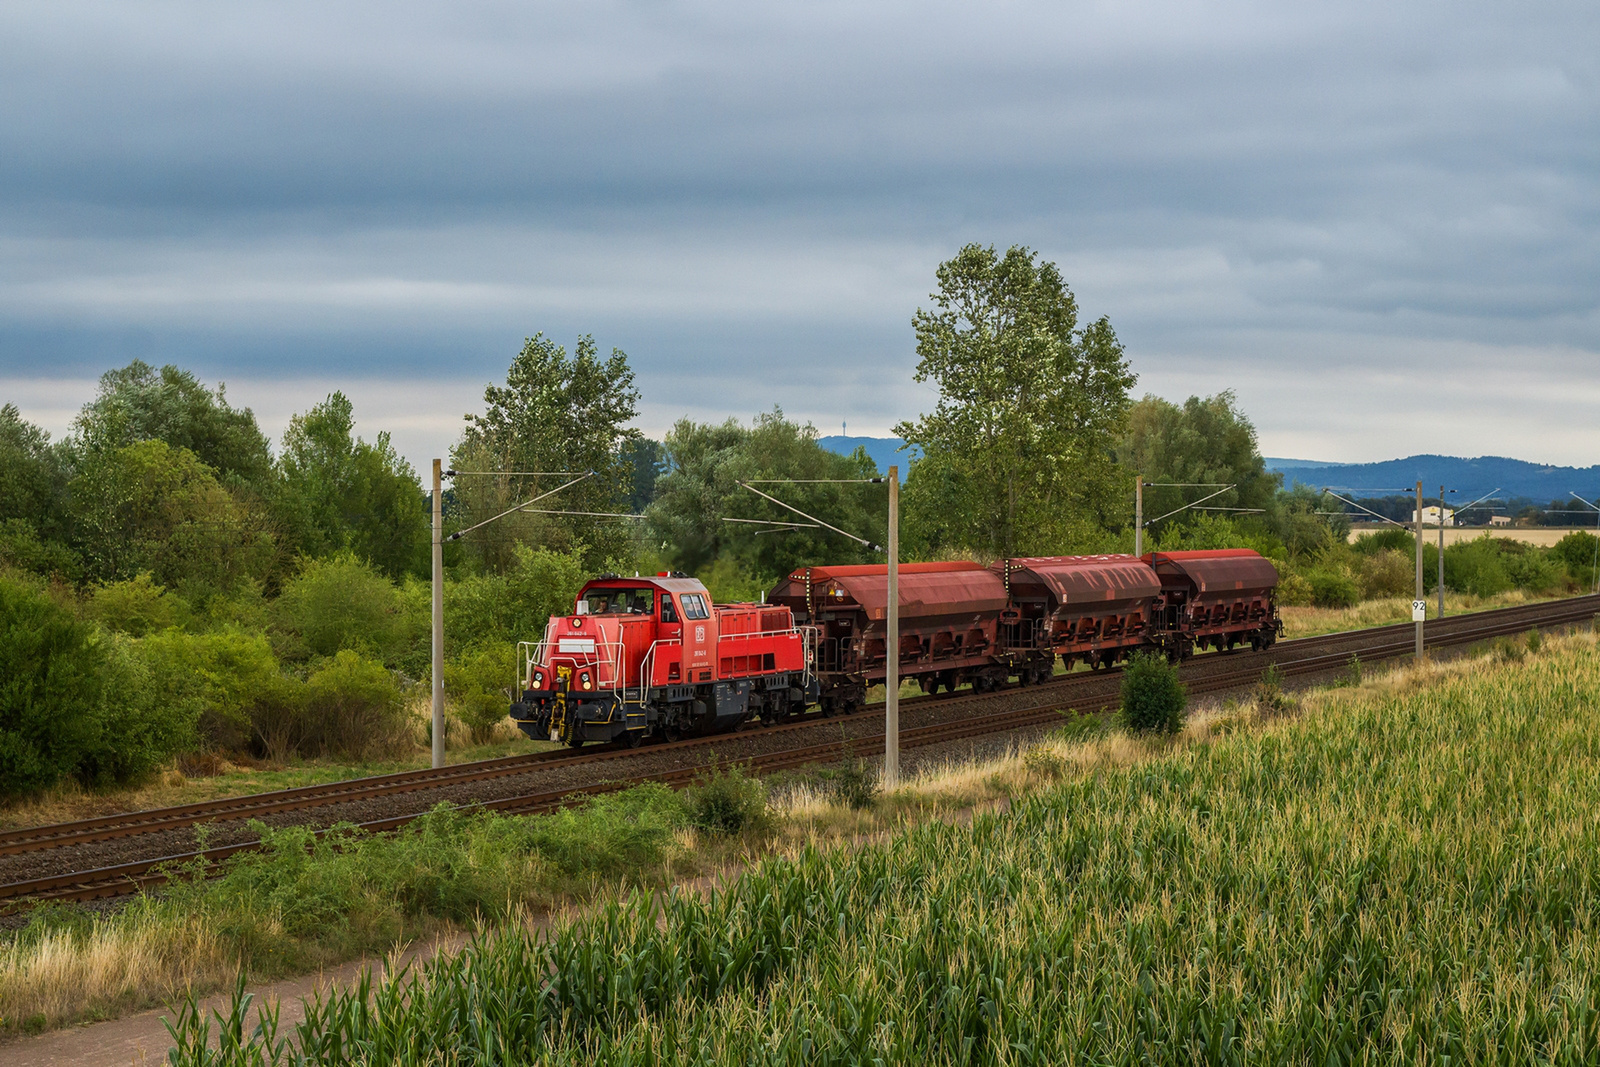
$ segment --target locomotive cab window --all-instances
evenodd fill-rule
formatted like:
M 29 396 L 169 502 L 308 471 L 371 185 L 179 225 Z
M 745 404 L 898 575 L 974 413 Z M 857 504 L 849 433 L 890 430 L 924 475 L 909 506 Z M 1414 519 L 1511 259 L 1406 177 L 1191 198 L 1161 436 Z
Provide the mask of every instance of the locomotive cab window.
M 703 620 L 709 618 L 709 611 L 704 597 L 699 594 L 689 593 L 679 594 L 685 618 L 691 620 Z
M 585 596 L 590 614 L 649 614 L 653 612 L 655 589 L 648 587 L 636 588 L 610 588 L 592 589 Z
M 665 624 L 674 624 L 680 622 L 671 595 L 662 594 L 660 605 L 660 621 Z

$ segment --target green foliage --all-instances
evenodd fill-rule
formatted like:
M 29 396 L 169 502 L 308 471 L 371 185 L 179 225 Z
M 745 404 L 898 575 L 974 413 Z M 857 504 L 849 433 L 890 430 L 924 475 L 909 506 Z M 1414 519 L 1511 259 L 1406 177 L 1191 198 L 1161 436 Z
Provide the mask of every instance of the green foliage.
M 1289 559 L 1297 561 L 1313 557 L 1344 544 L 1349 528 L 1348 520 L 1320 513 L 1342 511 L 1344 506 L 1338 501 L 1301 484 L 1279 493 L 1268 519 L 1287 551 Z
M 1513 587 L 1513 580 L 1502 553 L 1501 544 L 1509 543 L 1496 538 L 1486 536 L 1448 546 L 1445 553 L 1445 579 L 1447 587 L 1477 596 L 1486 597 L 1502 593 Z M 1429 578 L 1433 569 L 1425 566 L 1424 575 Z
M 304 732 L 295 745 L 302 754 L 329 754 L 357 760 L 403 748 L 407 741 L 403 697 L 393 675 L 378 661 L 343 648 L 310 675 L 305 686 Z
M 1055 265 L 1018 246 L 999 257 L 994 249 L 972 244 L 938 267 L 933 310 L 919 310 L 913 318 L 919 360 L 915 380 L 936 383 L 940 394 L 934 411 L 895 430 L 923 455 L 912 467 L 905 491 L 908 549 L 925 553 L 968 547 L 993 557 L 1048 551 L 1124 521 L 1129 507 L 1109 449 L 1122 429 L 1134 376 L 1107 318 L 1080 327 L 1076 301 Z
M 1355 580 L 1341 570 L 1325 568 L 1309 572 L 1306 576 L 1311 588 L 1311 601 L 1314 606 L 1326 608 L 1351 608 L 1360 602 L 1361 592 Z
M 868 810 L 874 807 L 882 791 L 879 776 L 868 762 L 857 757 L 847 748 L 842 761 L 838 766 L 823 773 L 822 778 L 829 788 L 835 800 L 854 810 Z
M 302 697 L 299 682 L 283 675 L 265 634 L 226 630 L 197 634 L 168 630 L 153 633 L 130 646 L 148 688 L 138 699 L 146 706 L 162 705 L 187 726 L 207 748 L 240 750 L 255 740 L 277 755 L 289 751 L 273 747 L 277 723 L 297 713 Z
M 591 336 L 580 337 L 570 358 L 565 349 L 539 334 L 528 340 L 510 366 L 504 387 L 488 386 L 483 415 L 469 415 L 467 429 L 452 453 L 452 467 L 461 471 L 594 472 L 538 507 L 560 511 L 614 512 L 624 508 L 635 487 L 636 462 L 623 451 L 640 435 L 627 425 L 636 415 L 639 396 L 625 353 L 615 349 L 603 360 Z M 467 536 L 461 545 L 483 569 L 499 573 L 513 564 L 516 543 L 537 544 L 580 557 L 588 570 L 600 570 L 608 561 L 626 556 L 631 535 L 625 522 L 588 516 L 540 514 L 519 511 Z M 571 480 L 570 475 L 480 477 L 457 477 L 452 500 L 459 524 L 465 526 L 495 515 Z
M 1600 538 L 1586 532 L 1576 531 L 1566 535 L 1550 549 L 1550 556 L 1565 567 L 1570 578 L 1582 590 L 1589 591 L 1595 589 L 1596 575 L 1597 550 L 1600 545 Z
M 1288 555 L 1285 546 L 1275 535 L 1258 525 L 1224 516 L 1217 516 L 1201 513 L 1183 525 L 1167 524 L 1147 542 L 1147 550 L 1152 548 L 1167 551 L 1243 548 L 1253 549 L 1268 558 L 1281 561 Z
M 91 640 L 91 630 L 39 589 L 0 574 L 0 795 L 15 796 L 46 788 L 79 771 L 104 741 L 104 691 L 99 656 Z
M 723 769 L 714 762 L 708 770 L 696 776 L 695 783 L 687 792 L 685 800 L 690 821 L 698 829 L 714 835 L 737 835 L 763 832 L 771 825 L 765 785 L 758 779 L 746 775 L 738 764 Z
M 1544 643 L 1544 639 L 1542 634 L 1537 627 L 1530 629 L 1526 635 L 1526 646 L 1529 654 L 1536 655 L 1542 650 Z
M 1362 534 L 1350 545 L 1353 551 L 1361 555 L 1374 555 L 1386 552 L 1393 552 L 1405 557 L 1413 556 L 1415 549 L 1415 534 L 1410 530 L 1392 526 L 1386 526 L 1379 530 Z
M 1401 597 L 1414 593 L 1414 558 L 1408 558 L 1403 552 L 1390 548 L 1374 550 L 1355 554 L 1355 564 L 1361 596 L 1367 598 Z
M 269 480 L 272 466 L 269 443 L 249 409 L 235 409 L 227 402 L 222 385 L 212 392 L 191 373 L 167 364 L 158 371 L 137 359 L 124 368 L 107 372 L 101 377 L 98 397 L 84 408 L 76 420 L 76 448 L 87 453 L 113 453 L 138 442 L 161 441 L 174 450 L 188 451 L 230 485 L 264 485 Z
M 394 834 L 369 835 L 346 825 L 320 837 L 304 826 L 275 829 L 252 822 L 267 847 L 226 860 L 220 876 L 180 882 L 162 897 L 142 897 L 112 921 L 130 924 L 203 922 L 257 974 L 289 973 L 364 951 L 383 949 L 439 918 L 460 922 L 508 917 L 520 905 L 544 906 L 561 896 L 584 896 L 602 885 L 657 884 L 677 830 L 687 823 L 683 799 L 667 786 L 647 785 L 583 801 L 548 815 L 519 818 L 467 813 L 442 805 Z
M 1143 652 L 1134 655 L 1124 667 L 1121 684 L 1121 720 L 1126 729 L 1136 733 L 1155 732 L 1173 734 L 1182 728 L 1187 709 L 1187 692 L 1180 680 L 1177 668 L 1158 654 Z
M 23 523 L 30 532 L 33 540 L 42 544 L 64 540 L 65 497 L 69 474 L 62 449 L 50 445 L 48 434 L 38 427 L 22 419 L 19 410 L 12 404 L 0 405 L 0 523 Z M 20 525 L 11 536 L 22 539 Z
M 104 691 L 102 739 L 85 760 L 77 775 L 86 783 L 99 786 L 138 781 L 153 772 L 177 754 L 194 750 L 199 745 L 199 709 L 172 689 L 170 681 L 158 682 L 141 642 L 121 634 L 110 633 L 95 642 Z
M 496 727 L 507 720 L 509 705 L 513 699 L 517 665 L 517 652 L 515 642 L 495 641 L 484 643 L 457 654 L 446 662 L 444 670 L 445 690 L 450 707 L 468 728 L 475 742 L 481 743 L 490 739 Z
M 285 434 L 279 464 L 283 483 L 279 491 L 277 511 L 283 516 L 301 555 L 322 556 L 349 550 L 392 578 L 425 573 L 430 538 L 426 499 L 414 469 L 394 451 L 387 433 L 380 433 L 374 445 L 354 436 L 353 404 L 339 391 L 309 411 L 293 418 Z
M 115 449 L 86 453 L 71 484 L 73 526 L 88 577 L 104 582 L 126 580 L 148 571 L 162 585 L 203 595 L 228 590 L 267 573 L 276 565 L 277 550 L 264 517 L 255 507 L 236 499 L 192 451 L 157 440 L 143 440 Z
M 451 648 L 470 648 L 491 643 L 541 640 L 550 616 L 571 612 L 578 591 L 590 575 L 580 556 L 517 544 L 510 553 L 510 562 L 504 573 L 471 575 L 447 583 L 445 593 L 446 640 Z
M 129 580 L 99 584 L 91 591 L 85 603 L 85 615 L 110 630 L 138 637 L 172 627 L 184 627 L 191 618 L 190 608 L 185 600 L 154 581 L 148 571 Z
M 648 512 L 651 543 L 661 543 L 670 568 L 703 575 L 719 563 L 731 569 L 716 577 L 722 580 L 741 572 L 748 577 L 777 578 L 798 565 L 815 562 L 852 563 L 883 559 L 855 542 L 822 528 L 766 527 L 724 521 L 730 518 L 802 523 L 806 520 L 761 498 L 737 482 L 755 479 L 866 479 L 878 476 L 878 469 L 863 452 L 846 458 L 821 448 L 814 426 L 795 424 L 776 409 L 757 417 L 748 428 L 732 418 L 717 426 L 680 420 L 664 440 L 672 468 L 657 481 L 655 500 Z M 755 487 L 850 533 L 879 543 L 885 539 L 886 489 L 880 484 L 792 484 Z
M 393 663 L 408 643 L 426 637 L 426 616 L 418 616 L 415 603 L 370 564 L 347 551 L 328 558 L 303 560 L 299 574 L 285 582 L 274 607 L 279 648 L 286 659 L 301 660 L 314 656 L 331 656 L 344 649 L 371 653 Z
M 1282 476 L 1267 471 L 1257 447 L 1256 431 L 1247 416 L 1240 410 L 1232 390 L 1208 398 L 1190 397 L 1181 407 L 1151 394 L 1132 405 L 1116 455 L 1123 466 L 1153 483 L 1212 483 L 1238 486 L 1206 502 L 1206 506 L 1272 509 Z M 1209 488 L 1193 489 L 1152 488 L 1145 490 L 1145 516 L 1160 516 L 1214 491 Z M 1188 510 L 1171 517 L 1157 532 L 1190 525 L 1208 517 L 1204 512 Z
M 1262 673 L 1252 692 L 1252 700 L 1258 712 L 1265 717 L 1275 717 L 1293 711 L 1298 705 L 1298 700 L 1283 688 L 1284 677 L 1280 668 L 1276 663 L 1269 665 Z M 1358 663 L 1355 670 L 1359 671 Z

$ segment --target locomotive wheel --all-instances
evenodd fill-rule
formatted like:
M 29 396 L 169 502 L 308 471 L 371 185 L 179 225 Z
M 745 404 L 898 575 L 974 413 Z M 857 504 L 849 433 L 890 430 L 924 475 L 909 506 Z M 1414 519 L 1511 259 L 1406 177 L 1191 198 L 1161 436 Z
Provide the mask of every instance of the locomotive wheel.
M 667 742 L 672 743 L 681 740 L 682 736 L 682 729 L 674 722 L 669 723 L 664 723 L 662 729 L 662 736 Z
M 635 749 L 641 746 L 644 739 L 644 730 L 627 730 L 625 736 L 625 740 L 626 746 L 630 749 Z

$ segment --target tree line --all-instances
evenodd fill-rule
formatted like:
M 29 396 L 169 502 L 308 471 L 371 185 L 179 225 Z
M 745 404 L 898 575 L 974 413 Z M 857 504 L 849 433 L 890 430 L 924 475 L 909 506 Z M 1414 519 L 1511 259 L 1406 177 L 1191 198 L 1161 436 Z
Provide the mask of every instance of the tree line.
M 428 663 L 429 489 L 384 434 L 357 436 L 353 403 L 336 391 L 293 418 L 275 448 L 249 410 L 182 368 L 134 362 L 106 373 L 65 437 L 55 442 L 8 404 L 0 409 L 0 794 L 27 793 L 69 778 L 92 784 L 134 779 L 177 755 L 197 772 L 220 754 L 233 758 L 368 757 L 419 745 Z M 821 447 L 817 430 L 773 408 L 748 422 L 680 420 L 657 442 L 634 428 L 640 396 L 627 355 L 582 336 L 571 349 L 536 333 L 511 360 L 503 383 L 486 387 L 482 412 L 467 415 L 448 459 L 454 473 L 441 503 L 452 539 L 447 545 L 447 693 L 458 744 L 485 741 L 505 730 L 519 640 L 538 640 L 548 615 L 568 608 L 579 585 L 594 573 L 681 570 L 703 578 L 718 600 L 754 599 L 796 565 L 879 562 L 887 531 L 882 474 L 863 450 L 840 456 Z M 1146 507 L 1151 547 L 1256 547 L 1280 562 L 1287 596 L 1338 602 L 1366 579 L 1333 506 L 1302 486 L 1286 492 L 1262 462 L 1253 426 L 1230 392 L 1178 402 L 1131 394 L 1137 378 L 1109 320 L 1085 318 L 1059 270 L 1029 249 L 968 246 L 938 268 L 929 306 L 913 317 L 918 379 L 937 388 L 934 409 L 895 428 L 913 456 L 903 495 L 902 550 L 907 560 L 1132 550 L 1133 482 L 1232 484 L 1202 510 L 1177 510 L 1210 490 L 1151 488 Z

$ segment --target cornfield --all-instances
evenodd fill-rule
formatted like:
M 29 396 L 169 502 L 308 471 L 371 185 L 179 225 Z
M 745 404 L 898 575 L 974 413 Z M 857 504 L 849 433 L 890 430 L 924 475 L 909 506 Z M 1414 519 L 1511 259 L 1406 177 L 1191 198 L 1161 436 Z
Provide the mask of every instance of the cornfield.
M 242 1000 L 231 1019 L 206 1023 L 190 1011 L 176 1024 L 173 1063 L 485 1064 L 704 1063 L 859 1064 L 1594 1062 L 1600 1055 L 1600 757 L 1600 654 L 1592 638 L 1567 638 L 1519 664 L 1490 661 L 1468 674 L 1329 692 L 1305 715 L 1057 786 L 964 828 L 931 822 L 857 851 L 813 851 L 763 862 L 717 894 L 639 893 L 543 936 L 515 929 L 482 938 L 465 953 L 319 1001 L 294 1035 L 249 1029 Z

